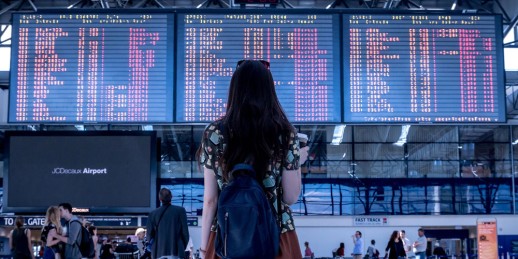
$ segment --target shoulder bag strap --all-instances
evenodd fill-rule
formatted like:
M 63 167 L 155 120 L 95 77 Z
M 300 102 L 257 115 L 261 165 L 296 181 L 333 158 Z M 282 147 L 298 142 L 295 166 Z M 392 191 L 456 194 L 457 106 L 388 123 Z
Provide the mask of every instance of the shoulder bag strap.
M 167 206 L 166 204 L 167 208 L 165 208 L 161 214 L 157 223 L 155 226 L 155 230 L 157 230 L 160 222 L 168 208 L 169 208 L 171 204 L 167 204 Z
M 152 241 L 156 244 L 158 237 L 158 227 L 165 213 L 170 206 L 172 204 L 168 204 L 165 206 L 167 206 L 162 212 L 157 223 L 154 227 L 155 231 L 153 232 L 155 232 L 155 236 L 153 237 L 154 241 Z M 155 245 L 155 256 L 156 254 L 156 249 L 157 245 Z
M 281 182 L 279 184 L 277 194 L 277 216 L 279 223 L 279 239 L 280 237 L 281 232 L 282 234 L 282 213 L 281 208 L 282 206 L 281 201 L 283 198 L 283 193 L 284 191 L 282 187 L 282 179 L 283 175 L 285 158 L 284 155 L 283 155 L 280 162 L 281 164 L 279 173 L 281 178 Z

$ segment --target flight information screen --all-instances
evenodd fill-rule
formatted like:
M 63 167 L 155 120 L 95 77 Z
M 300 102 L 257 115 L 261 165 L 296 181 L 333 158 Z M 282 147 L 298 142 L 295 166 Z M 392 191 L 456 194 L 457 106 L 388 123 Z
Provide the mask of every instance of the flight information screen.
M 102 13 L 58 14 L 14 14 L 13 19 L 13 37 L 10 97 L 9 108 L 9 122 L 24 123 L 112 123 L 173 122 L 173 61 L 174 39 L 171 29 L 174 25 L 173 15 L 161 14 L 119 14 Z
M 503 74 L 503 62 L 501 26 L 500 16 L 462 15 L 415 15 L 368 14 L 364 15 L 344 15 L 344 41 L 344 122 L 355 123 L 369 122 L 376 123 L 478 123 L 505 122 L 505 94 Z
M 230 79 L 239 60 L 248 59 L 259 59 L 268 60 L 271 65 L 270 69 L 274 78 L 277 94 L 288 117 L 292 122 L 309 123 L 341 122 L 340 65 L 339 16 L 330 14 L 213 14 L 202 13 L 198 14 L 178 14 L 177 97 L 176 122 L 206 122 L 214 120 L 223 115 L 226 110 L 226 104 Z

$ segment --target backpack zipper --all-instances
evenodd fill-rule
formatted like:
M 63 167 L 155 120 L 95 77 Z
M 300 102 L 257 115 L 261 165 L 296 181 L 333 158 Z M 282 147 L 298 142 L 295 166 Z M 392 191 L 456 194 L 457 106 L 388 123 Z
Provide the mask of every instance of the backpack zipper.
M 226 258 L 227 255 L 227 244 L 228 228 L 228 210 L 225 214 L 225 228 L 224 245 L 224 254 Z

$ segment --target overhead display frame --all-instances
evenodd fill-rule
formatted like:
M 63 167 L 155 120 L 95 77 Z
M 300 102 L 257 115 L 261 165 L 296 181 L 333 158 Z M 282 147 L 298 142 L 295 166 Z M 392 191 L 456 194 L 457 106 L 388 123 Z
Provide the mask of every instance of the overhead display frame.
M 13 23 L 11 77 L 8 122 L 13 123 L 168 123 L 173 122 L 173 85 L 174 15 L 169 13 L 96 10 L 80 11 L 47 10 L 35 13 L 13 13 Z
M 207 123 L 224 114 L 229 82 L 238 60 L 247 59 L 269 60 L 279 98 L 290 120 L 296 124 L 324 124 L 347 123 L 353 124 L 428 123 L 506 123 L 506 116 L 501 15 L 463 14 L 459 12 L 407 12 L 383 10 L 340 10 L 188 9 L 161 9 L 157 10 L 73 10 L 65 14 L 60 10 L 47 10 L 35 13 L 18 13 L 13 15 L 13 57 L 9 98 L 9 123 L 70 124 L 120 124 Z
M 226 110 L 229 82 L 239 60 L 268 60 L 275 84 L 277 95 L 289 119 L 294 123 L 337 123 L 341 122 L 340 81 L 340 44 L 339 15 L 335 13 L 309 11 L 287 12 L 256 10 L 230 10 L 208 12 L 205 10 L 196 12 L 179 12 L 177 23 L 178 50 L 177 61 L 177 99 L 176 122 L 210 122 L 222 116 Z
M 365 13 L 365 14 L 343 14 L 344 52 L 344 96 L 344 122 L 349 123 L 506 123 L 506 114 L 501 16 L 492 15 L 439 13 Z

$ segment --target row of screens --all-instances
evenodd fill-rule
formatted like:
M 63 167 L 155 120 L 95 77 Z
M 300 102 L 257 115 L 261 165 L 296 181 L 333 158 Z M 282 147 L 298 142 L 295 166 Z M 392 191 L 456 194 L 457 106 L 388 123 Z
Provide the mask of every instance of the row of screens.
M 261 59 L 270 61 L 278 97 L 292 123 L 503 123 L 506 119 L 501 17 L 492 15 L 415 13 L 377 13 L 355 14 L 325 12 L 321 13 L 277 11 L 264 13 L 229 10 L 225 13 L 179 10 L 175 12 L 117 13 L 66 13 L 56 12 L 13 14 L 13 44 L 9 109 L 9 123 L 203 123 L 215 120 L 224 114 L 230 79 L 240 59 Z

